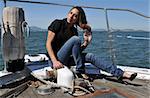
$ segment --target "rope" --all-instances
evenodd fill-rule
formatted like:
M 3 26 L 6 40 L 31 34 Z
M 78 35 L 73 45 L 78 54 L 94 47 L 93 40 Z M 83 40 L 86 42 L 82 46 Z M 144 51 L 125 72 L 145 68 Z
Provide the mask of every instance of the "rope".
M 84 95 L 88 93 L 89 94 L 90 94 L 92 93 L 88 90 L 80 86 L 74 86 L 74 90 L 77 89 L 79 89 L 83 91 L 84 92 L 76 93 L 78 92 L 73 92 L 72 95 L 75 96 L 80 96 Z

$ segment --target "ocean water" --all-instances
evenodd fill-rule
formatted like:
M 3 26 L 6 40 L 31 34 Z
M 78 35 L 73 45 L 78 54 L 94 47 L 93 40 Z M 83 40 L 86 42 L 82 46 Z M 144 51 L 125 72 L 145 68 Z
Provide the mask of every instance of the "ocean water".
M 120 31 L 112 32 L 112 36 L 113 40 L 111 44 L 110 43 L 109 41 L 108 34 L 106 31 L 93 31 L 93 38 L 91 43 L 87 48 L 85 51 L 86 52 L 90 52 L 96 54 L 97 56 L 111 64 L 112 62 L 111 58 L 110 57 L 111 53 L 110 52 L 110 45 L 114 51 L 115 57 L 114 61 L 115 63 L 116 64 L 128 66 L 134 66 L 139 67 L 150 68 L 150 48 L 149 50 L 150 42 L 150 32 L 140 31 Z M 46 53 L 45 44 L 47 36 L 47 31 L 38 31 L 36 32 L 31 32 L 29 37 L 26 37 L 26 54 L 33 54 L 42 53 Z M 0 50 L 0 70 L 4 69 L 3 68 L 2 52 Z M 80 38 L 82 36 L 82 32 L 80 32 Z

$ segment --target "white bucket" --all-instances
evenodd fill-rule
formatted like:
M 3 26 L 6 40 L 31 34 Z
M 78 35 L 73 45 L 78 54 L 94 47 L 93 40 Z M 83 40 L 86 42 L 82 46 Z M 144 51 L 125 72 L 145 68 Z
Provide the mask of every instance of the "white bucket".
M 70 70 L 69 70 L 65 65 L 64 68 L 58 69 L 57 72 L 57 83 L 58 85 L 66 87 L 71 88 L 73 87 L 73 83 L 74 77 L 73 72 Z

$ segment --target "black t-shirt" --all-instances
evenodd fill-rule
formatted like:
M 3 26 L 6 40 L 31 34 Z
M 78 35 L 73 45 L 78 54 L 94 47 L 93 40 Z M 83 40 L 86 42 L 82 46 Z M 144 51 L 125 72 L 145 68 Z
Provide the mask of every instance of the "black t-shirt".
M 79 36 L 78 35 L 78 33 L 76 28 L 75 27 L 71 27 L 70 30 L 67 28 L 67 19 L 66 18 L 62 20 L 59 20 L 57 19 L 52 22 L 48 28 L 48 30 L 49 30 L 55 33 L 55 36 L 53 41 L 52 42 L 52 47 L 55 54 L 56 55 L 59 50 L 64 44 L 68 39 L 75 35 Z

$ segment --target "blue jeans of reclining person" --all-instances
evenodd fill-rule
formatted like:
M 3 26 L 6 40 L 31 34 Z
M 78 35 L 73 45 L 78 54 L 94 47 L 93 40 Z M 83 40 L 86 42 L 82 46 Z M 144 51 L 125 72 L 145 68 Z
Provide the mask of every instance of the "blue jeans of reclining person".
M 99 57 L 98 58 L 95 54 L 91 53 L 88 53 L 84 54 L 85 63 L 86 62 L 90 62 L 91 63 L 99 69 L 100 69 L 104 71 L 108 72 L 117 77 L 119 77 L 123 75 L 123 71 L 120 69 L 116 67 L 118 66 L 110 64 L 109 64 L 103 60 Z
M 81 45 L 81 41 L 79 37 L 78 36 L 74 36 L 70 38 L 61 48 L 58 52 L 57 55 L 58 59 L 65 65 L 67 66 L 68 62 L 69 59 L 72 54 L 76 67 L 76 72 L 83 73 L 85 72 L 85 69 L 84 62 L 89 62 L 96 66 L 97 68 L 105 71 L 108 72 L 117 77 L 122 76 L 123 72 L 122 70 L 118 68 L 114 65 L 108 64 L 100 59 L 100 58 L 95 56 L 94 54 L 90 53 L 82 54 L 81 51 L 80 47 Z
M 79 73 L 83 73 L 85 72 L 84 67 L 85 69 L 81 56 L 81 48 L 80 50 L 81 45 L 81 41 L 79 37 L 77 36 L 73 36 L 67 41 L 66 42 L 63 46 L 62 46 L 60 50 L 58 51 L 57 56 L 60 62 L 66 66 L 68 66 L 68 61 L 71 55 L 72 56 L 73 56 L 74 61 L 76 66 L 76 72 Z M 52 62 L 50 61 L 49 60 L 49 65 L 53 66 L 52 65 Z

